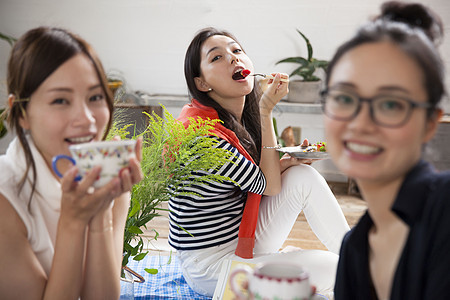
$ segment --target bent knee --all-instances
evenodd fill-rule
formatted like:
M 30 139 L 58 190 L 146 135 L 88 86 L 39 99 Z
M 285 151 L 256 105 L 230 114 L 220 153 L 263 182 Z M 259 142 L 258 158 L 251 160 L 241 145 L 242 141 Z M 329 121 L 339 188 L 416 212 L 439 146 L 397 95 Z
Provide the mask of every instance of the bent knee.
M 293 166 L 287 169 L 282 175 L 282 186 L 289 185 L 297 185 L 300 183 L 309 183 L 320 182 L 325 183 L 325 180 L 321 174 L 314 168 L 308 165 L 302 164 L 301 165 Z

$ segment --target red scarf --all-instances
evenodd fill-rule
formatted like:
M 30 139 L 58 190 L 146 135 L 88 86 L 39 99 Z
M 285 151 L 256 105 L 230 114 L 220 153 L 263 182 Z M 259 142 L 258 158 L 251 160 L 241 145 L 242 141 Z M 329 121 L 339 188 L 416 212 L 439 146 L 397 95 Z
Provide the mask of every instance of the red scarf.
M 262 196 L 248 191 L 242 218 L 239 229 L 238 238 L 238 244 L 234 254 L 243 258 L 253 258 L 253 251 L 255 240 L 255 231 L 258 218 L 259 205 Z M 185 127 L 189 126 L 189 118 L 192 117 L 196 119 L 200 116 L 203 120 L 208 118 L 212 120 L 219 119 L 218 113 L 212 108 L 201 104 L 193 98 L 191 103 L 184 106 L 179 116 L 178 120 L 182 122 Z M 245 157 L 253 163 L 254 163 L 253 159 L 241 144 L 234 132 L 226 128 L 220 123 L 216 123 L 214 128 L 211 132 L 215 134 L 220 138 L 225 140 L 233 146 Z

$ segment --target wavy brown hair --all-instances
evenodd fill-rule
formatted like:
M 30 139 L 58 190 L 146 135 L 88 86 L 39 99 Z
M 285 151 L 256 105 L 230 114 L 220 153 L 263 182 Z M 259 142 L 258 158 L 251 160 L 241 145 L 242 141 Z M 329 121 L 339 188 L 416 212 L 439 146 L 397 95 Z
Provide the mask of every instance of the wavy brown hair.
M 210 37 L 217 35 L 227 36 L 235 41 L 240 45 L 236 38 L 229 32 L 210 27 L 202 29 L 198 32 L 191 42 L 186 52 L 184 66 L 185 77 L 189 92 L 191 97 L 197 100 L 202 104 L 213 108 L 218 112 L 219 119 L 223 121 L 223 125 L 234 132 L 243 146 L 252 157 L 257 164 L 259 164 L 261 151 L 261 127 L 259 105 L 261 93 L 256 83 L 253 89 L 245 98 L 245 102 L 242 117 L 242 124 L 238 122 L 236 116 L 225 109 L 205 92 L 199 91 L 196 86 L 194 78 L 201 76 L 200 62 L 201 64 L 201 49 L 205 41 Z
M 92 62 L 107 100 L 108 108 L 112 117 L 113 109 L 113 97 L 111 92 L 108 88 L 107 80 L 101 63 L 97 55 L 90 45 L 84 40 L 78 36 L 64 29 L 52 27 L 39 27 L 26 32 L 14 45 L 8 62 L 7 81 L 8 94 L 14 95 L 16 99 L 28 99 L 32 102 L 32 95 L 44 81 L 48 77 L 66 61 L 78 54 L 84 54 Z M 26 169 L 21 181 L 18 183 L 20 192 L 27 180 L 27 175 L 31 169 L 32 175 L 30 201 L 35 190 L 36 180 L 36 166 L 24 131 L 21 127 L 19 122 L 27 108 L 27 101 L 13 101 L 12 105 L 7 109 L 4 113 L 7 118 L 9 127 L 15 132 L 24 150 L 26 162 Z M 112 121 L 110 117 L 104 137 L 105 137 L 111 126 Z

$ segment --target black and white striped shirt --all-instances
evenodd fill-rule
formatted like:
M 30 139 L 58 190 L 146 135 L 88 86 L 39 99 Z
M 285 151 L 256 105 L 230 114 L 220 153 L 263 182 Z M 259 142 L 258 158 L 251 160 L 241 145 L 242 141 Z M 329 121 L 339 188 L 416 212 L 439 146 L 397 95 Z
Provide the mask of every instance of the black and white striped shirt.
M 226 149 L 232 152 L 234 156 L 233 161 L 222 166 L 219 171 L 214 172 L 230 178 L 235 182 L 227 181 L 192 185 L 185 191 L 194 192 L 199 195 L 178 195 L 169 200 L 169 211 L 170 225 L 169 244 L 177 250 L 196 250 L 211 247 L 232 241 L 237 238 L 247 193 L 249 191 L 262 195 L 266 187 L 266 180 L 260 168 L 244 157 L 238 150 L 225 140 L 220 139 L 216 147 Z M 201 174 L 190 174 L 192 178 Z

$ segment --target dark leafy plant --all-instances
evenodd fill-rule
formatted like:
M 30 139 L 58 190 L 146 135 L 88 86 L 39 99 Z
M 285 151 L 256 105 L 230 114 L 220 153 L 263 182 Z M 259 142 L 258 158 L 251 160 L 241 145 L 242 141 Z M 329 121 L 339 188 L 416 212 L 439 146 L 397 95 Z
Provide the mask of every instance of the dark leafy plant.
M 12 47 L 17 39 L 11 36 L 4 34 L 0 32 L 0 39 L 5 40 L 7 42 L 8 42 Z
M 5 125 L 3 120 L 5 116 L 4 117 L 4 113 L 5 109 L 3 108 L 1 109 L 0 110 L 0 138 L 1 138 L 6 135 L 7 131 L 6 125 Z
M 276 62 L 276 64 L 283 63 L 294 63 L 299 65 L 290 75 L 290 77 L 297 75 L 302 77 L 302 81 L 318 81 L 321 79 L 314 75 L 314 73 L 318 68 L 326 69 L 328 65 L 328 61 L 324 60 L 320 60 L 313 58 L 313 48 L 308 38 L 300 31 L 296 29 L 299 34 L 305 42 L 307 47 L 308 54 L 307 58 L 299 56 L 295 57 L 289 57 Z
M 7 128 L 4 122 L 5 115 L 4 114 L 5 109 L 3 108 L 1 109 L 0 110 L 0 138 L 1 138 L 6 135 L 7 131 Z M 11 36 L 4 34 L 0 32 L 0 39 L 3 40 L 4 40 L 9 43 L 11 47 L 12 47 L 17 39 Z
M 149 252 L 144 250 L 143 228 L 148 229 L 149 222 L 154 218 L 160 215 L 160 211 L 168 211 L 161 208 L 161 204 L 168 201 L 173 194 L 190 194 L 184 192 L 189 185 L 210 182 L 221 182 L 231 178 L 212 174 L 206 171 L 217 170 L 225 163 L 231 160 L 233 156 L 230 151 L 214 147 L 218 140 L 211 138 L 211 131 L 218 120 L 192 119 L 189 127 L 185 128 L 183 124 L 177 120 L 163 107 L 164 119 L 155 113 L 147 115 L 149 119 L 149 124 L 146 130 L 141 134 L 144 138 L 143 151 L 143 159 L 141 163 L 141 167 L 145 176 L 143 180 L 132 188 L 131 203 L 125 227 L 123 266 L 127 265 L 130 258 L 137 261 L 142 260 Z M 128 138 L 130 124 L 123 126 L 119 121 L 114 122 L 109 138 L 119 134 L 123 139 Z M 205 174 L 193 180 L 189 175 L 193 172 Z M 155 269 L 145 269 L 149 273 L 155 274 L 159 271 Z M 159 235 L 155 230 L 155 239 L 156 241 Z M 137 138 L 136 134 L 131 138 Z

